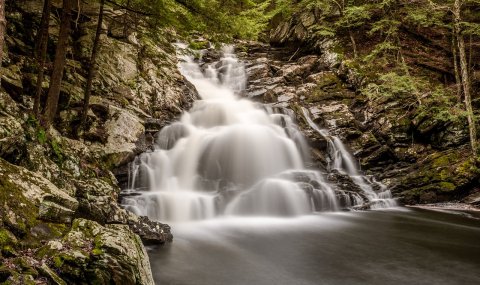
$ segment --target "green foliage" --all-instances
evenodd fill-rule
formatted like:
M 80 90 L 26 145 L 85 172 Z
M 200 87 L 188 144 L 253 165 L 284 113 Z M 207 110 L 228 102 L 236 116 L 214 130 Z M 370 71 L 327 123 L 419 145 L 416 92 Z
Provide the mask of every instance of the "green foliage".
M 380 76 L 377 83 L 371 83 L 366 86 L 362 91 L 369 99 L 374 101 L 376 100 L 388 98 L 402 98 L 409 97 L 416 92 L 417 88 L 422 88 L 423 82 L 415 80 L 416 79 L 412 77 L 407 75 L 400 75 L 395 72 L 390 72 Z
M 50 145 L 52 150 L 55 157 L 54 158 L 57 162 L 61 163 L 64 159 L 64 153 L 63 151 L 60 143 L 53 139 L 50 141 Z
M 47 140 L 47 138 L 45 130 L 43 128 L 39 128 L 37 131 L 37 139 L 40 144 L 45 144 Z
M 402 106 L 402 108 L 415 108 L 415 113 L 420 116 L 430 116 L 436 120 L 446 122 L 457 122 L 464 119 L 466 115 L 461 106 L 458 102 L 453 92 L 441 85 L 432 83 L 422 77 L 416 77 L 409 75 L 401 75 L 395 72 L 389 72 L 379 76 L 378 82 L 368 84 L 361 92 L 374 102 L 383 103 L 394 100 L 398 101 L 407 102 L 408 106 Z
M 375 46 L 373 50 L 367 55 L 363 59 L 367 62 L 371 62 L 376 59 L 380 57 L 385 56 L 399 50 L 401 48 L 393 42 L 391 41 L 385 41 L 375 45 Z
M 361 6 L 350 6 L 346 7 L 343 13 L 343 17 L 338 21 L 337 26 L 344 27 L 357 27 L 365 24 L 371 19 L 373 12 L 366 4 Z

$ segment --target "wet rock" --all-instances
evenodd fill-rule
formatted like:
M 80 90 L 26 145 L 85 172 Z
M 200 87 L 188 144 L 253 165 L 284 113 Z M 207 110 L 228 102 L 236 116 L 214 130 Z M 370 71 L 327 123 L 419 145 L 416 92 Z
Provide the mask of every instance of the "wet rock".
M 355 183 L 353 181 L 347 174 L 342 173 L 335 169 L 330 171 L 327 176 L 328 181 L 332 183 L 341 189 L 341 190 L 346 191 L 354 192 L 358 194 L 363 197 L 365 195 L 363 190 Z
M 480 189 L 476 188 L 472 193 L 462 200 L 464 201 L 464 202 L 469 204 L 472 205 L 476 206 L 480 206 Z
M 170 231 L 170 226 L 162 223 L 149 220 L 148 217 L 143 216 L 139 217 L 134 215 L 130 215 L 129 219 L 128 224 L 131 230 L 138 235 L 139 235 L 145 245 L 163 244 L 167 242 L 171 242 L 173 240 L 173 236 Z

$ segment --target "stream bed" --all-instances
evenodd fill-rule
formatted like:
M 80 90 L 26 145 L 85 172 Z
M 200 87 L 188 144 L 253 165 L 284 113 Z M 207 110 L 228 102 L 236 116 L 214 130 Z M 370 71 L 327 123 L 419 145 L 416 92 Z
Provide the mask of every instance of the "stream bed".
M 321 213 L 293 218 L 219 218 L 199 222 L 172 224 L 174 242 L 161 248 L 150 247 L 149 255 L 156 284 L 223 284 L 391 284 L 480 284 L 480 220 L 446 212 L 417 209 L 398 208 L 378 211 Z

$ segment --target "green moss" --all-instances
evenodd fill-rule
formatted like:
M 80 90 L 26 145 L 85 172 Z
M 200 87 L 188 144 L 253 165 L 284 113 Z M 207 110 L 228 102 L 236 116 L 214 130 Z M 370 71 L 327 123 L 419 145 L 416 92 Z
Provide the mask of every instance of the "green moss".
M 103 250 L 98 248 L 94 248 L 92 251 L 92 254 L 95 255 L 101 255 L 105 252 Z
M 456 187 L 453 183 L 443 181 L 445 182 L 442 182 L 438 183 L 439 190 L 442 192 L 450 192 L 455 190 L 456 188 Z
M 61 268 L 64 262 L 65 261 L 61 258 L 63 257 L 58 256 L 54 256 L 53 259 L 53 265 L 57 268 Z
M 11 236 L 14 235 L 7 230 L 5 229 L 0 229 L 0 246 L 9 245 L 13 243 L 15 238 Z
M 198 50 L 205 49 L 209 47 L 209 42 L 207 41 L 193 41 L 189 43 L 189 48 L 196 50 Z

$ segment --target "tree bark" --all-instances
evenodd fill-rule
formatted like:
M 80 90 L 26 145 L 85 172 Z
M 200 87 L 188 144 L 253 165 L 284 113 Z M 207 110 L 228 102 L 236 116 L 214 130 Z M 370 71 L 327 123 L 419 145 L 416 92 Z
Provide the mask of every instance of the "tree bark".
M 44 73 L 47 51 L 48 46 L 49 30 L 50 8 L 50 4 L 51 0 L 44 0 L 44 5 L 42 15 L 41 25 L 40 30 L 37 37 L 37 47 L 36 54 L 38 62 L 39 68 L 37 76 L 37 80 L 35 97 L 34 102 L 33 112 L 36 118 L 39 119 L 40 111 L 40 103 L 42 91 L 42 85 L 44 78 Z
M 1 68 L 3 57 L 4 40 L 5 36 L 6 28 L 5 9 L 5 2 L 4 0 L 0 0 L 0 66 Z
M 71 15 L 73 4 L 73 0 L 63 0 L 63 5 L 60 28 L 57 46 L 55 56 L 49 91 L 48 92 L 47 101 L 44 113 L 44 119 L 43 124 L 45 128 L 48 128 L 52 122 L 56 114 L 63 75 L 66 58 L 68 39 L 71 26 Z
M 348 31 L 352 46 L 354 59 L 356 59 L 358 54 L 357 53 L 357 48 L 355 40 L 352 32 L 350 28 L 348 28 Z
M 455 80 L 457 91 L 457 96 L 458 102 L 461 102 L 462 100 L 462 90 L 461 79 L 458 66 L 457 53 L 456 43 L 455 39 L 456 35 L 456 32 L 454 32 L 454 34 L 452 37 L 452 49 L 454 68 Z
M 477 152 L 477 148 L 476 129 L 474 115 L 471 100 L 471 93 L 469 73 L 466 52 L 464 39 L 461 30 L 460 26 L 461 20 L 461 9 L 463 2 L 462 0 L 455 0 L 453 9 L 454 19 L 454 24 L 458 47 L 459 52 L 460 66 L 462 78 L 462 85 L 464 93 L 464 100 L 466 109 L 469 128 L 470 137 L 470 141 L 473 154 L 476 156 Z
M 96 62 L 98 52 L 100 43 L 100 39 L 102 30 L 103 17 L 105 0 L 101 0 L 100 8 L 97 25 L 95 38 L 93 43 L 92 52 L 89 64 L 89 68 L 86 87 L 84 97 L 84 101 L 81 119 L 79 130 L 84 130 L 86 126 L 86 122 L 89 105 L 89 101 L 91 93 L 93 80 L 97 69 Z

